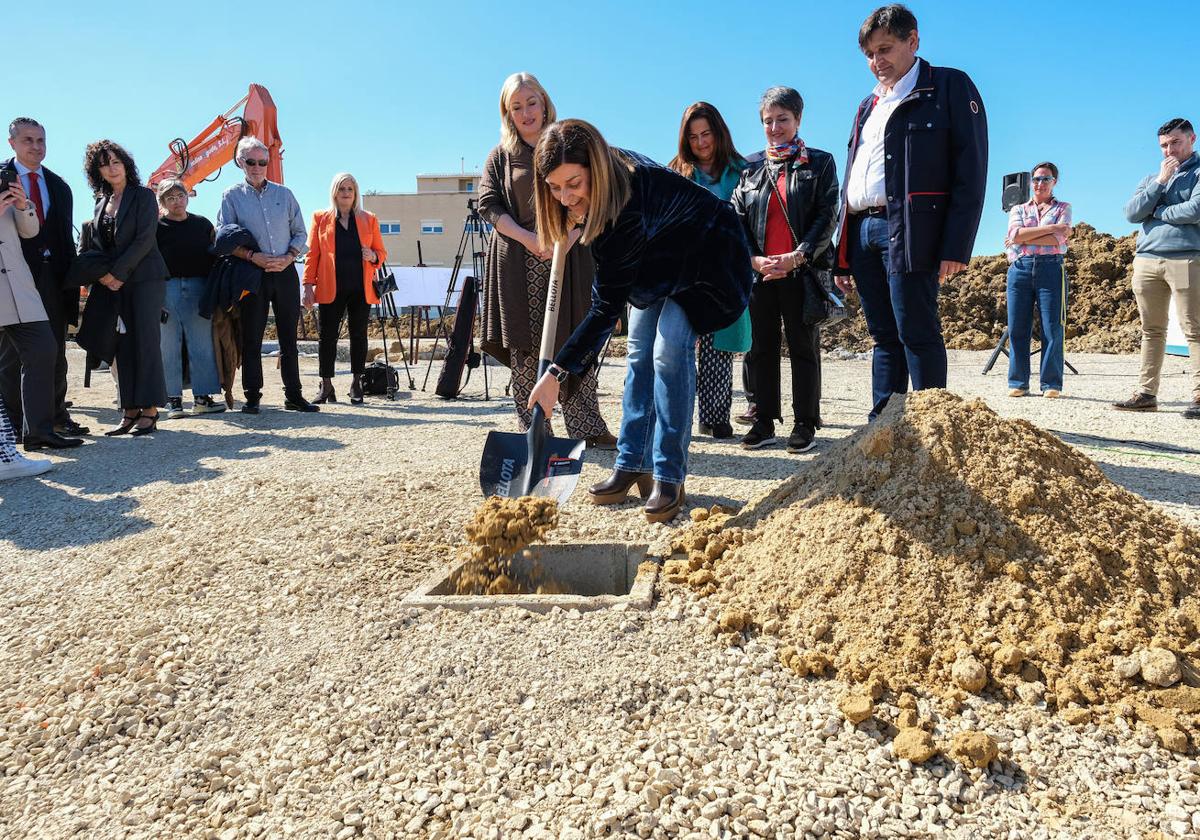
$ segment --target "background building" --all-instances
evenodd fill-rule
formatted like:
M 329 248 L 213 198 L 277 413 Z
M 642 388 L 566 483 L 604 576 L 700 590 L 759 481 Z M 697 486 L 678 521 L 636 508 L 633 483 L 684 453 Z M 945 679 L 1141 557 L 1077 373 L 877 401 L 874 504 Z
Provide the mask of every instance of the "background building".
M 418 240 L 420 244 L 424 265 L 452 267 L 468 214 L 467 201 L 476 195 L 481 175 L 477 172 L 417 174 L 417 191 L 413 193 L 366 192 L 363 197 L 364 207 L 378 216 L 391 263 L 398 266 L 414 266 L 418 264 Z

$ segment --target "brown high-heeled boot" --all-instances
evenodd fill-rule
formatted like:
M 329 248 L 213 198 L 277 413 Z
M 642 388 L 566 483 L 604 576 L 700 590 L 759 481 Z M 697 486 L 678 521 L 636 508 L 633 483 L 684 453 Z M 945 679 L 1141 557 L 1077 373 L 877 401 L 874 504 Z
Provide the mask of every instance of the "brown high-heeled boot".
M 655 480 L 652 493 L 646 502 L 644 509 L 647 520 L 652 523 L 667 522 L 674 518 L 682 509 L 686 499 L 683 483 L 675 484 Z
M 614 469 L 613 473 L 605 480 L 591 486 L 588 491 L 590 500 L 593 504 L 602 505 L 619 504 L 627 498 L 630 488 L 636 485 L 640 494 L 645 497 L 651 492 L 653 485 L 652 474 Z

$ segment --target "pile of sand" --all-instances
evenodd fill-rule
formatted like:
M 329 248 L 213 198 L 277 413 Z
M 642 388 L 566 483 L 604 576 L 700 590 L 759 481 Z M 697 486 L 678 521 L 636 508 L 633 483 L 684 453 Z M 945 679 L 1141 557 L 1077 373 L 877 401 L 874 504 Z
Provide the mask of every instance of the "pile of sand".
M 464 564 L 451 581 L 457 594 L 483 595 L 549 593 L 555 590 L 554 584 L 546 579 L 535 563 L 533 574 L 527 579 L 514 571 L 513 558 L 533 544 L 543 542 L 546 536 L 558 523 L 558 508 L 556 499 L 528 496 L 512 499 L 494 496 L 487 499 L 479 508 L 474 519 L 465 528 L 468 544 L 463 551 Z
M 1135 234 L 1119 238 L 1098 232 L 1088 224 L 1075 224 L 1065 264 L 1070 290 L 1067 332 L 1067 350 L 1077 352 L 1135 352 L 1140 346 L 1139 318 L 1131 286 Z M 991 350 L 999 341 L 1007 321 L 1006 289 L 1007 259 L 1002 255 L 973 258 L 967 270 L 944 285 L 940 295 L 942 322 L 948 347 L 955 349 Z M 862 353 L 872 347 L 856 296 L 851 298 L 851 317 L 822 331 L 822 346 L 827 349 L 843 348 Z
M 780 658 L 799 673 L 829 673 L 874 695 L 914 689 L 949 698 L 967 691 L 1069 709 L 1107 703 L 1132 703 L 1131 711 L 1174 740 L 1196 727 L 1200 696 L 1188 660 L 1200 654 L 1200 535 L 1109 480 L 1090 459 L 1024 420 L 1003 420 L 979 400 L 968 401 L 944 391 L 926 391 L 893 400 L 878 421 L 839 443 L 808 468 L 733 518 L 696 511 L 697 523 L 677 536 L 664 575 L 727 602 L 719 627 L 730 635 L 754 627 L 780 635 L 787 644 Z

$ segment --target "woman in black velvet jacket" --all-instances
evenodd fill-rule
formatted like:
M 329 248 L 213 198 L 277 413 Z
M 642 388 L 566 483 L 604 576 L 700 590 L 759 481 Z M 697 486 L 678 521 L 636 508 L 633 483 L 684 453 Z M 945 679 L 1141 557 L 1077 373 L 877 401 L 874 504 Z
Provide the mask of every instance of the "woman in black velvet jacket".
M 597 129 L 581 120 L 564 120 L 546 128 L 534 152 L 537 230 L 543 245 L 578 239 L 591 246 L 596 265 L 591 309 L 530 395 L 530 405 L 540 403 L 548 417 L 558 396 L 558 383 L 569 373 L 581 375 L 594 364 L 626 303 L 632 304 L 618 452 L 613 475 L 588 490 L 593 503 L 619 504 L 634 484 L 649 497 L 644 508 L 649 521 L 668 521 L 682 508 L 696 387 L 695 352 L 696 336 L 730 326 L 746 308 L 751 283 L 750 252 L 742 226 L 732 207 L 693 182 L 639 154 L 609 147 Z

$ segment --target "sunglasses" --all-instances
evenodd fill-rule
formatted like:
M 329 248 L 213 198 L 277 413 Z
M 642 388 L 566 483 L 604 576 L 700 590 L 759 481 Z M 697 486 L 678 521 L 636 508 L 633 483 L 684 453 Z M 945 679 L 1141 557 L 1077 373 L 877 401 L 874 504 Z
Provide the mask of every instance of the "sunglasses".
M 269 161 L 265 159 L 257 160 L 247 158 L 243 160 L 243 166 L 266 167 Z
M 1051 182 L 1055 181 L 1055 178 L 1051 176 L 1033 176 L 1031 180 L 1035 183 L 1040 183 Z

